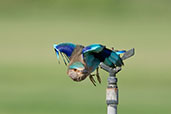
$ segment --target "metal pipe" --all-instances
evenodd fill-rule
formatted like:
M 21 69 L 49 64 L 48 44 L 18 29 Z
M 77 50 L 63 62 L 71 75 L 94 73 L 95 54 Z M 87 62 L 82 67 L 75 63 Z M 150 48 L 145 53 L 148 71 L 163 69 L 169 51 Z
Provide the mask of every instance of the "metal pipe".
M 101 63 L 100 66 L 101 68 L 109 73 L 108 81 L 108 85 L 106 91 L 106 96 L 107 110 L 107 114 L 117 114 L 118 97 L 118 91 L 117 80 L 116 75 L 120 70 L 121 72 L 121 67 L 112 68 L 108 66 L 103 63 Z M 129 50 L 125 52 L 126 53 L 122 56 L 122 60 L 125 60 L 129 58 L 135 54 L 135 49 L 133 48 Z
M 117 79 L 115 74 L 113 75 L 109 75 L 108 80 L 108 85 L 106 91 L 106 96 L 107 110 L 107 114 L 117 114 L 117 110 L 118 100 L 118 92 Z
M 107 114 L 117 114 L 118 97 L 118 89 L 117 82 L 116 73 L 118 73 L 121 69 L 121 67 L 113 68 L 113 69 L 109 67 L 102 63 L 100 65 L 102 69 L 103 69 L 108 72 L 109 72 L 108 83 L 108 85 L 106 91 L 106 96 L 107 110 Z
M 117 105 L 108 105 L 107 108 L 107 114 L 117 114 Z

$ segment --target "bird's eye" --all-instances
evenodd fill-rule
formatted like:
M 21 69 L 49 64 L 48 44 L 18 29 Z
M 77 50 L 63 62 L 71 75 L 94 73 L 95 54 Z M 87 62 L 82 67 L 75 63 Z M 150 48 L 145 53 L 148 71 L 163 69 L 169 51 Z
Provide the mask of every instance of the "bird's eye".
M 72 69 L 75 71 L 77 71 L 77 69 Z

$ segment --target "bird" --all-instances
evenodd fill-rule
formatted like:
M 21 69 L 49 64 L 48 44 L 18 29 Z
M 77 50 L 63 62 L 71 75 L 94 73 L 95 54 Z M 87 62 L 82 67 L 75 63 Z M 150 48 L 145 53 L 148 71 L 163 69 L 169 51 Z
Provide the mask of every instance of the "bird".
M 106 65 L 112 68 L 120 67 L 124 65 L 124 64 L 120 56 L 120 54 L 127 52 L 124 50 L 117 50 L 106 48 L 107 47 L 101 44 L 92 44 L 87 46 L 79 45 L 81 44 L 65 43 L 61 43 L 59 44 L 55 44 L 53 45 L 58 61 L 59 64 L 60 62 L 60 56 L 63 60 L 65 65 L 67 65 L 67 75 L 74 81 L 79 82 L 86 79 L 88 77 L 95 87 L 96 86 L 96 82 L 94 78 L 93 78 L 95 75 L 99 83 L 101 83 L 101 79 L 99 75 L 99 66 L 102 61 L 105 65 Z M 96 69 L 96 74 L 91 74 L 95 71 Z

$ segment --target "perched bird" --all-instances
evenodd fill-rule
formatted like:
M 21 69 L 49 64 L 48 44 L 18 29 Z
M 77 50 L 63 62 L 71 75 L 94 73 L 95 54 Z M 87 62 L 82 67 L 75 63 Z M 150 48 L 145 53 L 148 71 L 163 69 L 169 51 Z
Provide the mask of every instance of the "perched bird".
M 127 52 L 125 50 L 117 51 L 111 50 L 100 44 L 93 44 L 85 47 L 81 45 L 77 45 L 70 43 L 62 43 L 60 44 L 54 44 L 54 49 L 56 53 L 58 59 L 59 61 L 60 56 L 62 57 L 65 64 L 66 65 L 68 64 L 67 74 L 75 81 L 81 81 L 85 79 L 85 78 L 89 76 L 90 79 L 93 84 L 95 85 L 96 82 L 95 81 L 93 77 L 94 76 L 96 76 L 99 83 L 101 83 L 101 81 L 98 70 L 100 62 L 102 62 L 106 65 L 110 67 L 114 68 L 118 66 L 120 67 L 121 66 L 124 64 L 121 58 L 120 59 L 120 54 Z M 92 75 L 91 73 L 96 70 L 96 75 Z

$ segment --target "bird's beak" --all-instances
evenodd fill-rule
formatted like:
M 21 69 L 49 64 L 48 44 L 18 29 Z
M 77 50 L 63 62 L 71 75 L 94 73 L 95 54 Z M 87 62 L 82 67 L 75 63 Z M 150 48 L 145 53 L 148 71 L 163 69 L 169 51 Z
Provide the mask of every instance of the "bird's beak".
M 81 74 L 87 74 L 88 72 L 88 71 L 84 69 L 85 70 L 80 71 L 83 73 Z

